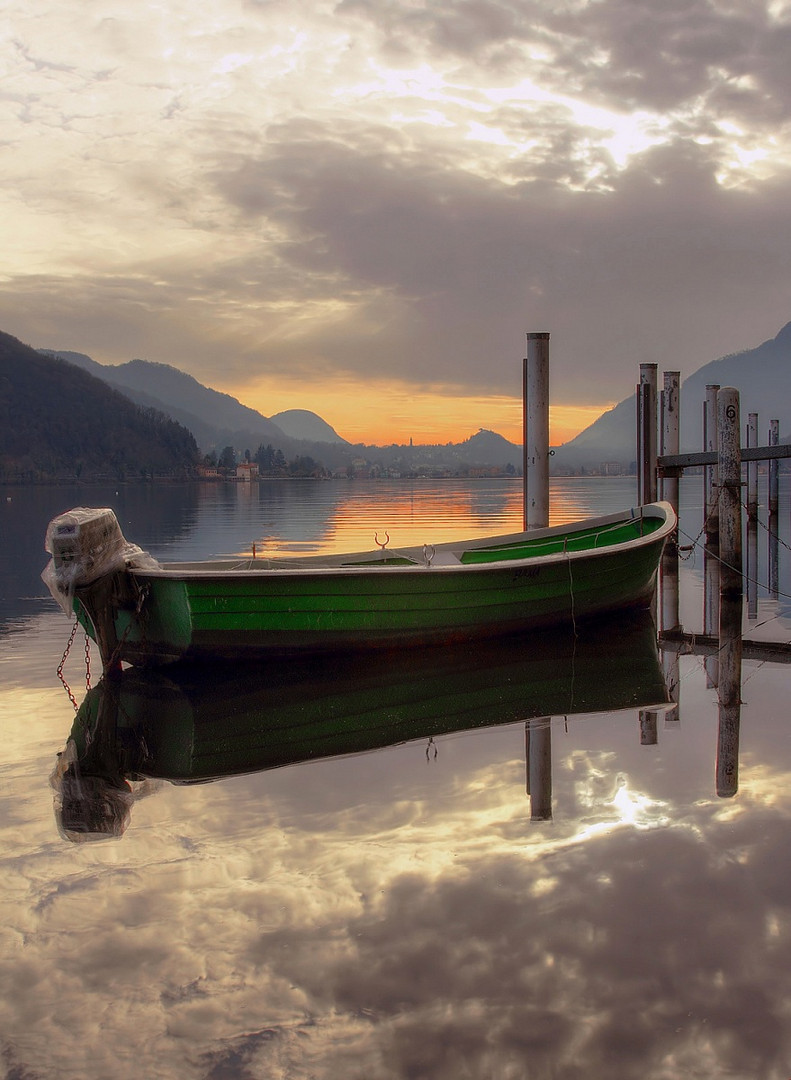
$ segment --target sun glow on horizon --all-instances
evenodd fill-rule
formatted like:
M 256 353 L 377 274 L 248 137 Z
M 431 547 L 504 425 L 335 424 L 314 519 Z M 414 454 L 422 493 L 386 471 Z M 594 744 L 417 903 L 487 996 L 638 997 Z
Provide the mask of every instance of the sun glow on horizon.
M 268 417 L 292 409 L 308 410 L 317 414 L 343 438 L 353 444 L 375 445 L 408 444 L 440 445 L 463 442 L 483 428 L 493 431 L 516 444 L 522 443 L 522 398 L 495 394 L 471 394 L 430 387 L 414 387 L 402 382 L 378 386 L 350 381 L 330 381 L 312 386 L 272 379 L 245 386 L 225 386 L 221 388 Z M 550 440 L 553 446 L 568 442 L 614 405 L 613 401 L 592 405 L 550 405 Z

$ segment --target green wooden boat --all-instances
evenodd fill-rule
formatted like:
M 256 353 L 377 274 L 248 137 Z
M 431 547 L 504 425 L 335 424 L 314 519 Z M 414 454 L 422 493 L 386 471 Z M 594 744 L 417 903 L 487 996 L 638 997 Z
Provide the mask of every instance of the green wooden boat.
M 260 558 L 160 564 L 124 539 L 112 510 L 77 508 L 51 521 L 46 542 L 52 558 L 42 576 L 66 611 L 74 611 L 99 646 L 105 671 L 125 662 L 135 665 L 159 665 L 185 659 L 241 660 L 276 654 L 334 652 L 450 643 L 509 634 L 649 604 L 663 547 L 677 522 L 671 505 L 660 502 L 618 513 L 547 529 L 438 545 L 337 555 L 270 559 Z
M 299 656 L 269 664 L 172 665 L 166 672 L 130 668 L 90 689 L 82 703 L 53 777 L 60 825 L 72 840 L 121 833 L 133 802 L 129 781 L 160 779 L 183 785 L 351 754 L 455 732 L 541 718 L 663 706 L 669 701 L 657 650 L 656 631 L 649 612 L 635 611 L 579 625 L 510 636 L 506 639 L 464 643 L 439 650 L 386 650 L 353 655 Z

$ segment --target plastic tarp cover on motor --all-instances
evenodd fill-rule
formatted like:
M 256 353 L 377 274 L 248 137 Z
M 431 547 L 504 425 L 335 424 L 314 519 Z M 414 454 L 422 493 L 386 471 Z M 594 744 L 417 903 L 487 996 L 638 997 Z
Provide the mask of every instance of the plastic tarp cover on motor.
M 126 541 L 113 510 L 109 508 L 93 508 L 77 507 L 52 519 L 47 530 L 45 547 L 51 558 L 41 576 L 53 597 L 67 614 L 71 614 L 74 588 L 88 585 L 102 577 L 130 566 L 156 568 L 159 564 L 139 547 Z

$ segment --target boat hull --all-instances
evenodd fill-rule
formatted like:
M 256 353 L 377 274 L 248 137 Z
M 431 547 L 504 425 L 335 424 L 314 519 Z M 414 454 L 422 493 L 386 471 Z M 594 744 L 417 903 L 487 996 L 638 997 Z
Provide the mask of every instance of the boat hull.
M 652 525 L 645 536 L 584 550 L 574 550 L 574 528 L 566 528 L 563 551 L 517 559 L 500 557 L 497 547 L 469 547 L 463 554 L 472 561 L 381 564 L 370 560 L 355 564 L 262 568 L 212 569 L 212 564 L 184 568 L 128 569 L 74 592 L 75 609 L 100 643 L 105 666 L 121 661 L 148 666 L 183 660 L 246 660 L 273 655 L 412 647 L 461 642 L 589 619 L 607 612 L 647 606 L 653 595 L 662 548 L 675 522 L 671 510 L 646 518 Z M 560 530 L 543 530 L 550 541 Z M 616 516 L 602 520 L 611 528 Z

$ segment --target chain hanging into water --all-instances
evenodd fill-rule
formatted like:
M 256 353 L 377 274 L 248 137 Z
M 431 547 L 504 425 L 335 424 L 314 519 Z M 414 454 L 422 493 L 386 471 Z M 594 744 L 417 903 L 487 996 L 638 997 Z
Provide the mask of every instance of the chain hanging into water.
M 791 546 L 787 543 L 776 533 L 770 530 L 769 526 L 762 521 L 760 516 L 756 515 L 755 520 L 756 524 L 760 525 L 762 529 L 766 532 L 769 538 L 776 541 L 787 550 L 791 551 Z M 742 503 L 742 508 L 749 514 L 749 509 L 746 503 Z
M 677 533 L 684 536 L 692 542 L 688 545 L 677 545 L 677 554 L 679 559 L 686 562 L 691 558 L 699 544 L 700 539 L 706 531 L 706 517 L 704 513 L 704 519 L 700 531 L 694 539 L 690 537 L 679 528 L 677 528 Z M 718 484 L 716 499 L 709 516 L 712 516 L 718 509 L 721 493 L 721 489 Z M 687 552 L 686 556 L 681 552 Z
M 75 622 L 71 630 L 69 638 L 60 662 L 56 670 L 57 675 L 63 686 L 75 710 L 78 711 L 79 707 L 78 703 L 63 673 L 65 664 L 70 653 L 79 625 L 79 620 L 75 618 Z M 85 640 L 86 682 L 86 691 L 91 689 L 90 658 L 90 640 L 86 632 Z

